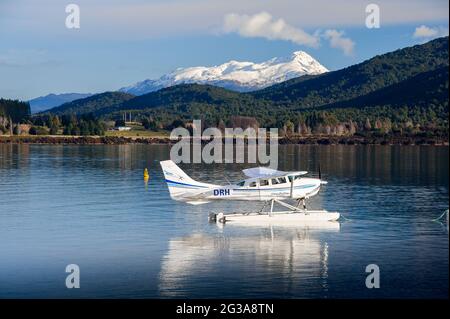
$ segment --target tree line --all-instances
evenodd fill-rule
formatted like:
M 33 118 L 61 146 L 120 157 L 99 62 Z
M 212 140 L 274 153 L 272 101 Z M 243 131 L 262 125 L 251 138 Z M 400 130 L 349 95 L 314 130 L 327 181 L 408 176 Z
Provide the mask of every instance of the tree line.
M 105 122 L 98 119 L 91 114 L 85 114 L 78 116 L 73 114 L 60 116 L 51 114 L 44 114 L 33 116 L 30 121 L 31 126 L 29 134 L 34 135 L 47 135 L 45 134 L 56 135 L 61 134 L 66 135 L 83 136 L 96 135 L 100 136 L 105 134 L 106 126 Z

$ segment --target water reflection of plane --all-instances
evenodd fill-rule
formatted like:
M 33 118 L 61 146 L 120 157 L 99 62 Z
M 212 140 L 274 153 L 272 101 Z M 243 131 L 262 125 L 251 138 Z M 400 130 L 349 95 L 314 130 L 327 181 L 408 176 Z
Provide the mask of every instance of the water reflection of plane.
M 318 289 L 327 289 L 328 269 L 328 242 L 320 239 L 319 235 L 330 232 L 339 232 L 340 228 L 339 223 L 330 223 L 321 229 L 308 227 L 270 227 L 255 229 L 254 235 L 234 235 L 226 236 L 222 234 L 194 234 L 184 237 L 170 240 L 167 254 L 163 258 L 161 267 L 159 288 L 161 296 L 173 297 L 192 296 L 199 296 L 203 292 L 206 297 L 214 285 L 220 285 L 223 275 L 231 276 L 231 281 L 238 285 L 243 284 L 260 286 L 262 281 L 273 280 L 278 289 L 288 294 L 300 287 L 305 280 L 318 280 Z M 253 282 L 249 283 L 250 277 Z

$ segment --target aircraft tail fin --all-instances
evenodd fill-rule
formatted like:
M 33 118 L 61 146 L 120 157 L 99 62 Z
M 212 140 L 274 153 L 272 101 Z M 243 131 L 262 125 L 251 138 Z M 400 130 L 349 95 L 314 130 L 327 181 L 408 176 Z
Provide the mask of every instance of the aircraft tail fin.
M 161 161 L 160 164 L 162 168 L 166 181 L 180 182 L 187 183 L 198 183 L 195 181 L 190 177 L 179 167 L 171 160 L 167 160 L 165 161 Z
M 167 160 L 160 162 L 163 172 L 169 191 L 171 198 L 175 200 L 186 201 L 184 202 L 198 201 L 198 205 L 201 203 L 200 198 L 193 198 L 206 191 L 211 187 L 217 186 L 215 185 L 198 182 L 194 180 L 190 177 L 179 167 L 171 160 Z

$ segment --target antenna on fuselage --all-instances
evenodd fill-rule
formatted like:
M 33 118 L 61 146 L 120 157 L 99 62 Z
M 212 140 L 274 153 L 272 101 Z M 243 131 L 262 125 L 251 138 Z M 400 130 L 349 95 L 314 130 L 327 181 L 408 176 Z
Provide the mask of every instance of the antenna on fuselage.
M 227 178 L 226 174 L 224 174 L 224 178 L 225 178 L 229 185 L 233 185 L 232 184 L 228 178 Z

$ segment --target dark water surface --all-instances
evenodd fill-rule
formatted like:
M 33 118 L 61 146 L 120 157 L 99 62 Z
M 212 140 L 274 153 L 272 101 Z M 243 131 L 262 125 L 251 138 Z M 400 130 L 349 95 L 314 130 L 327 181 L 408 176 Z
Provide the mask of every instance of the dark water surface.
M 172 201 L 169 197 L 158 161 L 168 158 L 169 147 L 155 145 L 83 146 L 19 145 L 0 145 L 0 298 L 97 297 L 201 297 L 368 298 L 448 298 L 448 225 L 431 221 L 449 207 L 449 147 L 329 146 L 279 146 L 279 169 L 316 171 L 319 163 L 328 183 L 309 205 L 339 211 L 350 220 L 315 229 L 304 227 L 239 227 L 228 225 L 222 227 L 206 222 L 210 211 L 258 209 L 260 205 L 253 203 L 218 203 L 194 206 Z M 197 165 L 181 166 L 195 179 L 225 183 L 241 179 L 241 169 L 252 165 Z M 76 263 L 81 269 L 81 289 L 67 289 L 65 285 L 65 266 Z M 377 263 L 381 273 L 380 289 L 367 289 L 365 285 L 365 266 Z M 142 170 L 149 167 L 151 177 L 147 186 L 143 181 Z

